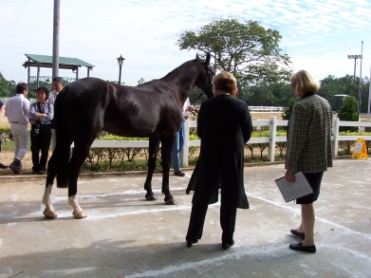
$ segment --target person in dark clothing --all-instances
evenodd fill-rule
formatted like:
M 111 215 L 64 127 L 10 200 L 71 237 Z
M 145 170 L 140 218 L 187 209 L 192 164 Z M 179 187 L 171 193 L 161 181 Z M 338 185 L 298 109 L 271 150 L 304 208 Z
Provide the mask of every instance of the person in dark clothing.
M 237 88 L 235 77 L 230 73 L 224 71 L 215 76 L 213 82 L 215 97 L 202 102 L 197 121 L 197 133 L 201 140 L 201 147 L 197 170 L 192 177 L 186 193 L 194 189 L 193 203 L 189 226 L 186 239 L 189 248 L 201 238 L 208 205 L 218 201 L 218 194 L 219 182 L 221 186 L 221 197 L 220 220 L 222 231 L 222 248 L 227 249 L 234 244 L 233 236 L 235 224 L 237 208 L 248 209 L 249 206 L 244 186 L 244 145 L 250 138 L 252 131 L 252 123 L 250 113 L 246 103 L 233 97 Z
M 45 174 L 46 170 L 46 167 L 51 139 L 51 121 L 53 117 L 53 105 L 46 101 L 49 96 L 49 90 L 45 87 L 39 87 L 37 90 L 37 102 L 33 103 L 30 107 L 30 120 L 32 125 L 31 130 L 31 143 L 32 161 L 33 165 L 32 169 L 33 173 Z M 39 155 L 41 150 L 41 158 Z

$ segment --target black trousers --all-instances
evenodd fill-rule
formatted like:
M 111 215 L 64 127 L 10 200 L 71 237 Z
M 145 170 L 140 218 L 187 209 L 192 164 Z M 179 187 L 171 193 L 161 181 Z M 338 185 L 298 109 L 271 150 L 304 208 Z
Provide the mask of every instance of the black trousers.
M 208 205 L 197 205 L 193 204 L 189 226 L 186 238 L 186 241 L 194 241 L 202 238 L 203 228 L 208 207 Z M 236 206 L 224 205 L 221 202 L 220 215 L 220 222 L 223 233 L 222 234 L 222 243 L 232 243 L 235 226 L 237 208 Z
M 34 135 L 35 133 L 35 127 L 36 126 L 32 125 L 31 130 L 31 145 L 32 159 L 33 167 L 32 169 L 37 172 L 41 170 L 45 170 L 48 157 L 50 143 L 51 141 L 51 126 L 50 124 L 46 124 L 44 125 L 40 125 L 39 131 L 39 135 Z M 40 150 L 41 152 L 41 158 L 40 155 Z

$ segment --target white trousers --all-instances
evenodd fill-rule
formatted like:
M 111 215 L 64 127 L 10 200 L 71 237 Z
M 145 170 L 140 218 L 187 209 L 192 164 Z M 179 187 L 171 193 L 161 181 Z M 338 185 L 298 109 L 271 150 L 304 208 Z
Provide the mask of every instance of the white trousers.
M 17 123 L 11 123 L 11 130 L 14 142 L 15 142 L 15 150 L 14 155 L 15 153 L 15 158 L 19 160 L 19 161 L 23 161 L 22 160 L 26 154 L 28 149 L 29 134 L 28 132 L 27 125 L 25 125 Z

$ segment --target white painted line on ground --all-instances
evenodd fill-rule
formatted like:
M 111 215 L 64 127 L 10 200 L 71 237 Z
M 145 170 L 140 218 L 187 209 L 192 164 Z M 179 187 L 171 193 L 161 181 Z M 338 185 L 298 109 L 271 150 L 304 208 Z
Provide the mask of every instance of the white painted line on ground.
M 343 229 L 348 232 L 358 236 L 362 236 L 366 238 L 367 240 L 371 241 L 371 235 L 364 234 L 357 231 L 353 230 L 341 225 L 328 220 L 323 218 L 319 217 L 316 216 L 316 220 L 318 220 L 324 223 L 336 226 L 337 227 Z M 296 210 L 287 206 L 268 200 L 251 194 L 246 194 L 249 196 L 274 205 L 291 211 L 296 212 Z
M 208 265 L 216 265 L 220 262 L 230 259 L 231 260 L 239 259 L 247 255 L 258 254 L 271 254 L 276 251 L 281 250 L 287 249 L 287 243 L 283 243 L 281 244 L 275 244 L 271 246 L 263 247 L 259 246 L 255 247 L 240 247 L 237 252 L 228 253 L 224 255 L 209 259 L 193 262 L 182 263 L 178 265 L 174 265 L 168 266 L 160 270 L 151 270 L 140 273 L 124 276 L 128 278 L 145 277 L 162 277 L 170 274 L 175 272 L 184 271 L 191 269 L 194 269 L 199 272 L 199 268 Z M 238 248 L 232 247 L 235 251 Z M 192 251 L 191 248 L 187 250 Z M 185 243 L 184 248 L 186 249 Z M 221 251 L 221 253 L 225 251 Z

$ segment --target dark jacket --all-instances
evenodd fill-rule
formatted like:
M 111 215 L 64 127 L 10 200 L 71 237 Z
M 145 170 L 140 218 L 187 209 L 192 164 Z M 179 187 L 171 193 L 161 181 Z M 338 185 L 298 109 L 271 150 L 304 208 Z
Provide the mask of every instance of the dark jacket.
M 252 130 L 252 126 L 251 117 L 246 103 L 242 101 L 226 95 L 222 95 L 209 99 L 202 103 L 198 116 L 197 125 L 197 133 L 201 140 L 201 148 L 199 160 L 187 189 L 187 194 L 191 190 L 195 190 L 192 203 L 202 205 L 214 203 L 218 201 L 218 193 L 219 181 L 221 185 L 221 202 L 228 205 L 234 205 L 239 208 L 248 208 L 249 206 L 244 186 L 244 145 L 250 138 Z

